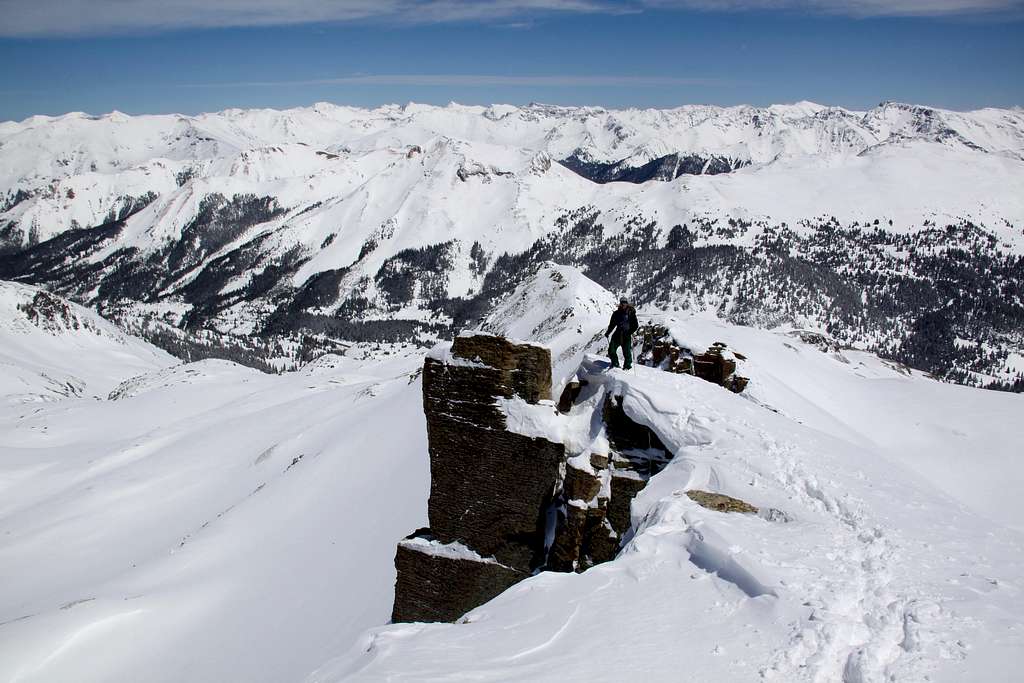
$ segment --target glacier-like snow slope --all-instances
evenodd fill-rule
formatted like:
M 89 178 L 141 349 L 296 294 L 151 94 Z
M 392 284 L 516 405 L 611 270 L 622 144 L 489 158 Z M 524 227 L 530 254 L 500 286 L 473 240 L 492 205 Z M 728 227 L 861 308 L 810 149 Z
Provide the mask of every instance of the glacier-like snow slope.
M 1018 225 L 1024 220 L 1024 114 L 1017 110 L 988 109 L 962 113 L 888 102 L 865 113 L 802 103 L 784 106 L 611 111 L 598 108 L 425 106 L 413 105 L 366 110 L 322 104 L 293 110 L 234 110 L 191 117 L 68 114 L 0 124 L 0 227 L 12 243 L 44 240 L 74 227 L 90 227 L 131 212 L 143 197 L 155 198 L 148 209 L 131 217 L 117 240 L 92 258 L 100 260 L 121 246 L 151 251 L 181 236 L 207 194 L 271 196 L 286 212 L 236 239 L 234 247 L 261 231 L 273 230 L 278 251 L 301 245 L 314 256 L 295 276 L 296 285 L 322 270 L 352 266 L 369 239 L 378 247 L 357 269 L 372 275 L 385 259 L 401 250 L 457 239 L 467 246 L 478 240 L 488 252 L 520 251 L 552 228 L 554 220 L 568 210 L 590 205 L 602 210 L 613 229 L 615 216 L 645 215 L 669 226 L 707 216 L 791 223 L 836 215 L 843 222 L 892 219 L 895 230 L 914 230 L 925 220 L 940 222 L 969 218 L 985 226 L 1018 251 L 1024 246 Z M 669 153 L 728 156 L 754 164 L 730 174 L 681 177 L 669 183 L 595 185 L 551 160 L 569 157 L 639 165 Z M 454 282 L 450 294 L 462 295 L 472 284 Z
M 552 393 L 557 397 L 566 383 L 576 373 L 587 351 L 593 351 L 607 343 L 603 335 L 609 322 L 610 313 L 618 304 L 618 298 L 574 268 L 549 262 L 539 266 L 537 274 L 520 285 L 494 308 L 481 323 L 479 330 L 511 339 L 532 341 L 543 344 L 552 350 Z
M 56 302 L 60 308 L 49 308 L 44 304 L 40 312 L 31 305 L 42 290 L 13 282 L 0 281 L 0 402 L 10 404 L 52 400 L 71 396 L 104 397 L 122 381 L 134 375 L 173 365 L 180 362 L 168 354 L 124 333 L 92 311 L 42 292 L 46 301 Z
M 592 398 L 576 411 L 593 409 L 603 391 L 624 395 L 627 414 L 654 429 L 677 457 L 636 499 L 631 510 L 635 533 L 617 560 L 576 575 L 543 573 L 517 585 L 455 624 L 400 624 L 370 630 L 343 656 L 321 667 L 309 681 L 446 680 L 504 681 L 627 680 L 925 681 L 1014 680 L 1024 660 L 1024 508 L 1017 494 L 1024 482 L 1024 465 L 1020 459 L 1022 397 L 944 385 L 858 352 L 825 352 L 786 333 L 754 330 L 696 318 L 674 319 L 658 316 L 680 340 L 699 347 L 720 340 L 747 356 L 740 369 L 752 382 L 740 396 L 700 380 L 644 367 L 610 372 L 592 355 L 583 366 Z M 785 514 L 786 522 L 701 509 L 683 494 L 691 488 L 721 492 Z M 551 417 L 551 434 L 582 422 Z M 566 287 L 559 305 L 576 296 Z
M 419 384 L 409 376 L 420 358 L 366 363 L 328 355 L 299 372 L 274 377 L 229 362 L 211 360 L 154 370 L 123 382 L 107 400 L 71 397 L 34 405 L 8 404 L 0 407 L 0 680 L 60 682 L 111 681 L 299 681 L 318 664 L 348 646 L 361 630 L 389 619 L 394 579 L 393 560 L 396 540 L 424 523 L 429 480 Z M 58 365 L 68 351 L 59 339 L 36 350 L 55 353 Z M 141 371 L 134 358 L 126 359 L 122 375 Z
M 456 624 L 383 626 L 391 611 L 396 541 L 425 522 L 429 479 L 417 357 L 365 360 L 328 356 L 299 372 L 274 377 L 218 360 L 154 370 L 124 382 L 105 400 L 78 398 L 0 407 L 0 680 L 28 681 L 553 680 L 634 680 L 921 681 L 1010 680 L 1024 662 L 1024 514 L 1017 496 L 1024 469 L 1015 449 L 1024 437 L 1021 396 L 949 386 L 856 352 L 825 352 L 788 334 L 652 313 L 694 347 L 721 340 L 747 357 L 739 370 L 752 381 L 742 396 L 693 378 L 640 367 L 629 373 L 603 371 L 595 357 L 584 357 L 592 400 L 605 390 L 625 394 L 627 413 L 656 430 L 677 457 L 633 503 L 635 534 L 619 559 L 577 575 L 543 573 L 512 588 Z M 610 295 L 572 269 L 551 265 L 510 296 L 482 326 L 545 340 L 563 362 L 600 346 Z M 789 522 L 710 512 L 681 494 L 690 487 L 718 491 L 785 513 Z

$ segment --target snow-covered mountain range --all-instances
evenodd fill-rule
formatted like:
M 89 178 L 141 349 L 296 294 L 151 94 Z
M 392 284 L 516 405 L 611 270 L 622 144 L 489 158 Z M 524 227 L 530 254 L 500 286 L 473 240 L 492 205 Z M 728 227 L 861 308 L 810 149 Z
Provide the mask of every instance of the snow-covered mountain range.
M 1024 525 L 1021 396 L 946 384 L 819 336 L 738 326 L 699 315 L 653 313 L 640 318 L 666 326 L 677 341 L 699 349 L 719 340 L 741 355 L 748 386 L 740 395 L 694 377 L 641 366 L 630 372 L 600 370 L 593 355 L 614 296 L 573 268 L 544 263 L 481 321 L 480 328 L 539 342 L 551 348 L 556 384 L 578 371 L 624 395 L 630 416 L 654 431 L 676 456 L 632 501 L 631 537 L 614 560 L 577 574 L 545 571 L 530 577 L 453 624 L 387 624 L 393 594 L 395 542 L 425 523 L 429 478 L 421 380 L 422 353 L 411 350 L 387 357 L 365 345 L 323 357 L 299 371 L 274 376 L 218 359 L 176 364 L 158 350 L 116 332 L 96 315 L 38 289 L 12 284 L 0 291 L 0 351 L 36 388 L 2 380 L 0 426 L 0 679 L 18 681 L 441 681 L 459 677 L 482 681 L 631 680 L 641 671 L 647 680 L 790 681 L 1011 681 L 1024 663 Z M 88 391 L 54 392 L 36 368 L 62 368 L 88 344 L 91 355 Z M 773 519 L 705 509 L 684 494 L 694 488 L 721 493 L 780 511 Z
M 1011 387 L 1024 369 L 1022 270 L 1024 235 L 1024 112 L 1017 109 L 956 112 L 892 102 L 859 112 L 807 103 L 758 108 L 691 106 L 668 110 L 613 110 L 548 106 L 390 106 L 369 110 L 323 104 L 292 110 L 233 110 L 196 116 L 69 115 L 0 123 L 0 277 L 41 285 L 102 311 L 134 331 L 185 327 L 217 337 L 217 346 L 241 345 L 271 367 L 293 366 L 326 341 L 430 341 L 476 319 L 533 267 L 547 258 L 578 265 L 603 285 L 650 305 L 708 311 L 735 321 L 768 326 L 789 323 L 826 329 L 846 343 L 870 349 L 960 382 Z

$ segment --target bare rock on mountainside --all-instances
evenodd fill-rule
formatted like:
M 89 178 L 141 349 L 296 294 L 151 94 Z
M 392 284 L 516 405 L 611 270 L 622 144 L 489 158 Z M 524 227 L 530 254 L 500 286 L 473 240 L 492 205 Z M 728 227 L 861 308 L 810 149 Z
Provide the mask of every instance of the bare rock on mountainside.
M 457 337 L 448 355 L 424 360 L 423 389 L 431 467 L 431 491 L 428 506 L 430 529 L 421 532 L 449 548 L 453 543 L 467 550 L 458 557 L 439 558 L 431 547 L 403 542 L 396 557 L 397 578 L 393 620 L 451 620 L 487 600 L 545 562 L 546 515 L 556 492 L 564 457 L 564 446 L 542 438 L 520 435 L 506 430 L 506 419 L 494 399 L 516 397 L 531 405 L 550 398 L 550 351 L 532 344 L 516 344 L 490 334 Z
M 758 514 L 758 508 L 742 500 L 722 494 L 699 490 L 690 490 L 685 493 L 692 500 L 703 507 L 722 512 L 734 512 L 752 514 Z
M 468 334 L 456 337 L 451 348 L 454 357 L 482 363 L 501 372 L 503 392 L 501 396 L 510 397 L 515 394 L 530 403 L 550 399 L 551 390 L 550 373 L 551 359 L 549 349 L 538 345 L 523 343 L 518 344 L 501 337 L 490 335 Z
M 726 344 L 718 341 L 708 348 L 706 352 L 698 354 L 676 342 L 668 328 L 657 324 L 649 324 L 641 327 L 638 334 L 643 343 L 639 360 L 642 364 L 681 374 L 690 374 L 724 387 L 736 393 L 741 393 L 747 386 L 749 379 L 736 374 L 737 360 L 742 360 L 746 358 L 728 349 Z
M 461 544 L 444 545 L 431 538 L 427 530 L 420 530 L 398 544 L 395 560 L 397 570 L 396 595 L 392 616 L 392 622 L 452 622 L 474 607 L 488 601 L 522 579 L 526 578 L 527 574 L 481 557 Z
M 18 305 L 18 309 L 22 311 L 30 322 L 44 331 L 55 333 L 66 330 L 91 329 L 87 320 L 76 314 L 67 301 L 44 290 L 37 290 L 32 300 Z
M 428 513 L 430 525 L 400 542 L 395 559 L 397 574 L 393 621 L 452 621 L 538 570 L 577 572 L 615 558 L 630 532 L 632 500 L 675 456 L 656 433 L 627 414 L 622 386 L 611 391 L 591 369 L 567 383 L 556 410 L 551 400 L 551 351 L 533 343 L 518 343 L 497 335 L 477 332 L 459 335 L 449 348 L 439 347 L 425 358 L 423 373 L 423 403 L 427 424 L 431 479 Z M 702 356 L 711 367 L 704 378 L 728 386 L 736 363 L 717 346 Z M 572 423 L 596 426 L 607 440 L 593 452 L 570 435 Z M 708 492 L 698 502 L 719 510 L 759 512 L 744 502 Z
M 426 412 L 432 477 L 429 513 L 432 532 L 443 542 L 459 540 L 483 554 L 515 568 L 529 570 L 544 562 L 544 510 L 553 496 L 565 447 L 540 438 L 524 436 L 506 430 L 506 419 L 494 399 L 518 397 L 531 404 L 550 397 L 550 351 L 532 344 L 515 344 L 496 336 L 475 335 L 456 338 L 448 362 L 427 358 L 424 368 L 424 407 Z

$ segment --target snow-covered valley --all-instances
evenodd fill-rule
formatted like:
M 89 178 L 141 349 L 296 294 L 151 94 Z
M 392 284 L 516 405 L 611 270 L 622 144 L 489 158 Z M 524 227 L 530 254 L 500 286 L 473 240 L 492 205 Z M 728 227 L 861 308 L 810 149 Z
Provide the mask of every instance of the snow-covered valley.
M 737 394 L 689 375 L 639 365 L 629 372 L 605 369 L 597 356 L 613 295 L 572 267 L 545 264 L 486 312 L 479 328 L 550 347 L 556 391 L 575 373 L 589 380 L 589 392 L 616 392 L 630 418 L 654 431 L 676 457 L 633 499 L 630 536 L 616 559 L 579 573 L 539 572 L 452 624 L 386 624 L 392 607 L 396 542 L 425 523 L 430 483 L 420 370 L 424 352 L 405 346 L 359 344 L 279 376 L 215 359 L 183 364 L 71 304 L 29 307 L 37 292 L 23 285 L 3 284 L 0 356 L 3 360 L 0 440 L 0 679 L 18 681 L 631 680 L 922 681 L 1013 680 L 1024 659 L 1024 466 L 1018 454 L 1024 435 L 1021 395 L 952 385 L 787 325 L 768 330 L 736 325 L 709 314 L 640 309 L 642 321 L 664 325 L 679 343 L 702 349 L 720 340 L 737 353 L 748 387 Z M 710 511 L 684 495 L 694 489 L 718 492 L 779 513 L 770 517 Z M 585 395 L 564 423 L 588 422 Z M 85 389 L 63 393 L 52 389 L 55 379 Z
M 1024 116 L 1018 108 L 958 112 L 890 101 L 861 112 L 803 102 L 789 105 L 627 110 L 548 106 L 388 106 L 370 110 L 324 104 L 289 110 L 232 110 L 195 116 L 66 115 L 0 123 L 0 278 L 38 285 L 90 307 L 179 356 L 233 358 L 261 368 L 295 368 L 335 344 L 408 342 L 426 346 L 476 323 L 502 295 L 546 259 L 577 266 L 603 286 L 664 310 L 710 312 L 733 323 L 771 328 L 784 323 L 819 329 L 848 344 L 962 384 L 1016 390 L 1024 386 L 1024 264 Z

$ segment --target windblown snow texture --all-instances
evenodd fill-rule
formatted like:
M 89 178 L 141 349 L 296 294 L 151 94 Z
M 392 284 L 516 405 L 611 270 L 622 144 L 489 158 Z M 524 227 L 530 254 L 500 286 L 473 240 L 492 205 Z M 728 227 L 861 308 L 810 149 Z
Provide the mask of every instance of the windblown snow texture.
M 606 322 L 596 315 L 611 294 L 569 267 L 545 266 L 479 325 L 547 343 L 554 358 L 579 358 L 590 385 L 622 396 L 625 414 L 652 429 L 676 458 L 652 479 L 631 506 L 632 534 L 618 558 L 578 574 L 541 572 L 468 614 L 460 623 L 385 625 L 391 610 L 395 543 L 424 523 L 429 482 L 418 353 L 386 355 L 366 344 L 323 357 L 300 371 L 274 376 L 216 359 L 178 365 L 153 347 L 119 334 L 96 316 L 52 296 L 29 308 L 38 290 L 4 286 L 0 343 L 5 364 L 0 427 L 0 679 L 25 681 L 446 680 L 454 673 L 477 680 L 631 680 L 641 671 L 647 680 L 918 681 L 1006 680 L 1024 665 L 1024 529 L 1021 396 L 946 384 L 803 330 L 760 330 L 699 316 L 667 314 L 640 317 L 667 327 L 680 345 L 698 349 L 720 340 L 737 353 L 749 386 L 739 395 L 693 377 L 639 366 L 629 373 L 603 371 L 594 338 Z M 770 518 L 709 510 L 685 495 L 694 489 L 727 495 L 781 513 Z M 49 392 L 50 380 L 85 346 L 91 354 L 83 392 Z M 560 419 L 561 438 L 589 431 L 570 415 Z M 537 411 L 522 428 L 545 430 Z

